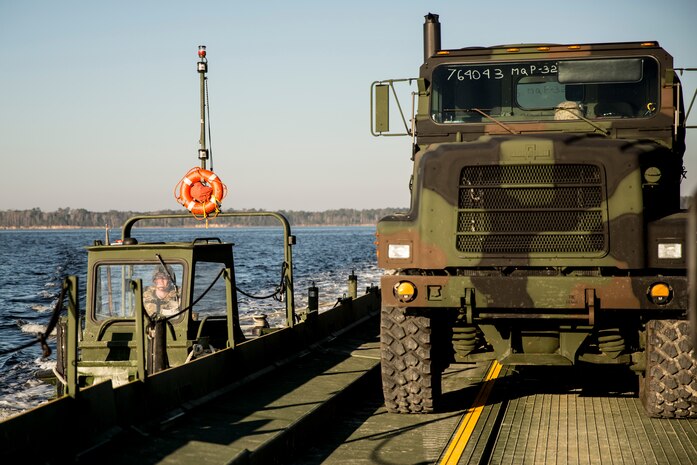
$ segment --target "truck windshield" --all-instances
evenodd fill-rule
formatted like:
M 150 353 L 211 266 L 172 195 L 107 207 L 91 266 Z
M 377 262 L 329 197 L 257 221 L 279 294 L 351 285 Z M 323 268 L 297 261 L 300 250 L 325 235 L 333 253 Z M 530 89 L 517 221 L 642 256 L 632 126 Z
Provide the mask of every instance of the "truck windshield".
M 592 119 L 625 118 L 644 118 L 652 116 L 658 107 L 660 84 L 658 64 L 652 57 L 575 60 L 560 60 L 473 64 L 446 64 L 438 66 L 432 74 L 431 116 L 435 122 L 448 124 L 488 122 L 481 112 L 501 121 L 525 122 L 531 121 L 572 120 L 581 117 Z

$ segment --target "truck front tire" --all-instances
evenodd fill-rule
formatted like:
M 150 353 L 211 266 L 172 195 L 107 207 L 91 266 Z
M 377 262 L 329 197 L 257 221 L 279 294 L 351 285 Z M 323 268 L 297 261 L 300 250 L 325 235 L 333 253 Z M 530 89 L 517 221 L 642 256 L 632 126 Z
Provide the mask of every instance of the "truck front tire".
M 441 372 L 434 368 L 433 353 L 433 334 L 430 316 L 411 314 L 404 308 L 396 307 L 383 307 L 381 313 L 381 362 L 383 393 L 387 410 L 393 413 L 428 413 L 434 411 L 434 403 L 437 403 L 441 393 Z
M 646 370 L 640 382 L 640 397 L 648 414 L 653 417 L 662 418 L 697 418 L 697 362 L 691 340 L 689 322 L 684 320 L 652 320 L 647 323 L 646 330 Z

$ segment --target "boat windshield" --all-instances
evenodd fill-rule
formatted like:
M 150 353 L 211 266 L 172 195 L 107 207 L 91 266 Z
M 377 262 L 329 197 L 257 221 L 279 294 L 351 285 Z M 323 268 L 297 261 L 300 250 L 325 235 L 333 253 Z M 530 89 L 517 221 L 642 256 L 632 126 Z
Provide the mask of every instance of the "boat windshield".
M 133 318 L 135 311 L 135 297 L 130 287 L 130 281 L 141 278 L 143 285 L 143 302 L 145 311 L 151 316 L 158 315 L 169 316 L 178 313 L 181 308 L 181 285 L 183 274 L 183 265 L 174 263 L 164 266 L 160 263 L 143 264 L 127 263 L 118 264 L 110 263 L 97 266 L 95 297 L 94 318 L 98 321 L 111 318 Z
M 444 64 L 433 70 L 432 81 L 431 116 L 436 123 L 453 124 L 490 122 L 481 112 L 499 121 L 510 121 L 514 122 L 589 119 L 628 118 L 645 118 L 653 115 L 659 105 L 660 78 L 658 62 L 650 56 L 627 58 L 589 59 L 581 60 L 558 60 L 471 64 Z

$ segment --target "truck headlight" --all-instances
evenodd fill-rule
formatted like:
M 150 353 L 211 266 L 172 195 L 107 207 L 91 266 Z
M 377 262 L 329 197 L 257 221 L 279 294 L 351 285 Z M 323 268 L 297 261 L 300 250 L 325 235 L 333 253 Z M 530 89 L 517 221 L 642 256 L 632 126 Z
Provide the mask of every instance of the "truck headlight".
M 658 243 L 658 259 L 678 259 L 682 258 L 682 243 Z
M 411 247 L 410 244 L 388 244 L 388 259 L 410 259 L 410 251 Z

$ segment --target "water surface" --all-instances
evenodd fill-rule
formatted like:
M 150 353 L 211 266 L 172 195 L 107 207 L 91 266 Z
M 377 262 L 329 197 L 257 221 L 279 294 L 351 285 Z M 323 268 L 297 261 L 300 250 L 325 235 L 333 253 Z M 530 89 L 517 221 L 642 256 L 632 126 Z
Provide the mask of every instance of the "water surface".
M 84 312 L 87 253 L 84 248 L 97 240 L 105 240 L 105 232 L 93 229 L 69 230 L 0 230 L 0 351 L 5 351 L 34 340 L 36 333 L 45 329 L 57 299 L 63 278 L 69 275 L 78 275 L 81 308 Z M 378 285 L 380 272 L 375 265 L 375 227 L 307 227 L 292 229 L 298 243 L 293 247 L 295 300 L 297 308 L 307 307 L 307 289 L 314 283 L 319 287 L 321 307 L 328 308 L 347 292 L 347 277 L 354 269 L 359 281 L 359 295 L 367 286 Z M 196 237 L 215 237 L 234 243 L 235 269 L 238 288 L 255 295 L 269 295 L 279 285 L 283 258 L 283 231 L 279 228 L 264 228 L 158 229 L 134 228 L 133 235 L 141 242 L 191 240 Z M 56 388 L 41 383 L 33 377 L 37 369 L 49 369 L 55 366 L 55 353 L 47 359 L 42 359 L 40 347 L 36 344 L 26 349 L 0 356 L 0 419 L 49 399 Z M 253 300 L 238 294 L 242 319 L 261 311 L 280 321 L 285 313 L 284 304 L 271 299 L 263 301 Z M 111 230 L 110 236 L 112 240 L 120 236 L 120 230 Z M 50 342 L 54 350 L 55 337 Z

